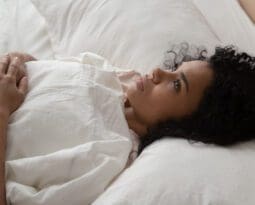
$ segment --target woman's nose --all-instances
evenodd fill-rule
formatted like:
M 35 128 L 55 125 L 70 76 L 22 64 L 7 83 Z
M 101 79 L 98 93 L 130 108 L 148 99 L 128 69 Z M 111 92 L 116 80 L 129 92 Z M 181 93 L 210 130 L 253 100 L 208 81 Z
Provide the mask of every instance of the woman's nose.
M 152 73 L 152 81 L 156 84 L 160 83 L 161 82 L 165 79 L 170 75 L 168 72 L 168 71 L 160 69 L 161 68 L 157 68 L 153 70 Z

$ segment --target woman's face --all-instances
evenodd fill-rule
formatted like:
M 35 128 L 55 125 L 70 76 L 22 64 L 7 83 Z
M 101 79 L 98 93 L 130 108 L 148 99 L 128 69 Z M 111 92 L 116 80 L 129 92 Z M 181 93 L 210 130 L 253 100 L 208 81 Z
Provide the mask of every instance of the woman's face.
M 178 119 L 188 115 L 195 111 L 198 106 L 201 99 L 206 88 L 209 86 L 213 79 L 213 70 L 209 68 L 209 64 L 204 61 L 192 61 L 188 62 L 184 62 L 173 72 L 169 70 L 155 69 L 148 75 L 143 76 L 128 87 L 127 92 L 127 96 L 130 104 L 133 109 L 136 116 L 139 120 L 149 126 L 157 124 L 159 122 L 170 119 Z

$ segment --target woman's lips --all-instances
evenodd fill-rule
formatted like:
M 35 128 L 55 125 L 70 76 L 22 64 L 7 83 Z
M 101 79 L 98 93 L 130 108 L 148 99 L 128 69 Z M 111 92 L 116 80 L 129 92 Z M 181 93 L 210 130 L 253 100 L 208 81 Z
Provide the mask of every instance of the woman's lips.
M 136 80 L 136 84 L 137 88 L 141 91 L 144 91 L 144 86 L 143 79 L 144 78 L 140 77 Z

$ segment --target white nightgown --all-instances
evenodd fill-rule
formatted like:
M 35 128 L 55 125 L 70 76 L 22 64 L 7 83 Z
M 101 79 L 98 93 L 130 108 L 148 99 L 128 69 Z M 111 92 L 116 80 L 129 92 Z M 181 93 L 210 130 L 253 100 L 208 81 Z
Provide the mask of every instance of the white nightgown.
M 134 81 L 137 77 L 141 75 L 141 74 L 133 70 L 122 69 L 117 67 L 112 66 L 105 58 L 94 53 L 88 52 L 84 52 L 86 53 L 82 53 L 77 57 L 63 58 L 59 58 L 60 60 L 69 61 L 80 62 L 78 63 L 89 64 L 97 67 L 100 69 L 111 71 L 115 71 L 119 79 L 122 86 L 123 92 L 123 106 L 124 106 L 126 99 L 125 90 L 127 85 L 134 82 Z M 139 144 L 139 137 L 131 128 L 130 131 L 130 138 L 132 142 L 132 149 L 129 155 L 129 159 L 128 160 L 125 168 L 128 168 L 133 162 L 137 157 L 137 153 Z

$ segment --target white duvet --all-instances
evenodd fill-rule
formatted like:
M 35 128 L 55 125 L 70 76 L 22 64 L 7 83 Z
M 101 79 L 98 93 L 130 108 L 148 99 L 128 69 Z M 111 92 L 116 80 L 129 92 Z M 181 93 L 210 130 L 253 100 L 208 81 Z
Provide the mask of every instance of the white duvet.
M 92 203 L 104 190 L 111 181 L 125 166 L 131 147 L 130 133 L 123 112 L 122 92 L 120 83 L 115 72 L 103 70 L 107 66 L 98 67 L 100 59 L 94 59 L 86 54 L 80 57 L 83 63 L 60 61 L 38 61 L 27 63 L 29 82 L 29 92 L 23 104 L 11 117 L 8 130 L 8 138 L 6 172 L 7 183 L 6 188 L 8 203 L 14 205 L 53 205 L 62 204 L 83 205 Z

